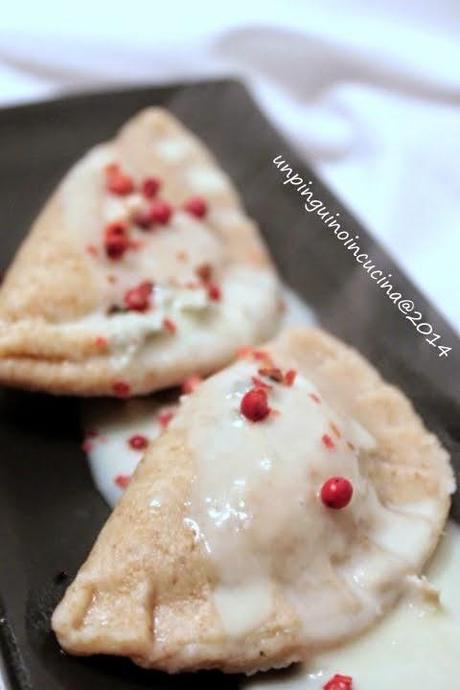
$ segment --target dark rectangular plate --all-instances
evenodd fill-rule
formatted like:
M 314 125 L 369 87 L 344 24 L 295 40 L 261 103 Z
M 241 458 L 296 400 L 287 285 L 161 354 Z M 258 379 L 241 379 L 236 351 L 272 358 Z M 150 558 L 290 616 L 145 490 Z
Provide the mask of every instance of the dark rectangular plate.
M 360 349 L 388 379 L 406 391 L 430 428 L 440 436 L 459 468 L 460 431 L 459 344 L 455 333 L 401 271 L 286 144 L 256 108 L 244 87 L 235 81 L 216 81 L 86 95 L 0 111 L 0 197 L 1 219 L 0 252 L 5 269 L 45 199 L 70 165 L 95 143 L 110 138 L 118 127 L 138 110 L 153 103 L 167 106 L 206 142 L 235 181 L 252 216 L 258 220 L 284 280 L 313 307 L 322 325 Z M 1 392 L 0 534 L 1 554 L 0 581 L 1 643 L 12 688 L 23 690 L 104 690 L 238 688 L 241 679 L 210 673 L 169 677 L 163 674 L 143 671 L 123 660 L 104 658 L 78 659 L 61 653 L 49 627 L 50 613 L 86 555 L 109 511 L 92 485 L 80 445 L 79 406 L 78 400 L 7 390 Z M 447 357 L 441 357 L 361 268 L 317 215 L 306 213 L 293 186 L 282 186 L 282 177 L 272 160 L 280 153 L 306 180 L 314 180 L 315 193 L 333 212 L 340 211 L 343 225 L 352 235 L 359 234 L 361 246 L 386 273 L 391 272 L 398 291 L 414 301 L 426 321 L 433 324 L 443 343 L 453 348 Z M 460 501 L 454 501 L 453 516 L 460 517 Z

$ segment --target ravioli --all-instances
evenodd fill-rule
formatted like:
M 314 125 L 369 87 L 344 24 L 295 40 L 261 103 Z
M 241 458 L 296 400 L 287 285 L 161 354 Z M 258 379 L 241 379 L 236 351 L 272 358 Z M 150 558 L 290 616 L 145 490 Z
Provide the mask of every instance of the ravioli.
M 126 396 L 147 393 L 179 383 L 192 373 L 209 374 L 227 363 L 241 344 L 261 342 L 276 331 L 281 311 L 278 279 L 255 223 L 247 217 L 234 186 L 201 142 L 171 115 L 160 108 L 148 108 L 129 121 L 112 141 L 95 147 L 71 169 L 43 209 L 19 251 L 0 290 L 0 381 L 5 384 L 65 394 Z
M 290 329 L 262 348 L 245 348 L 233 364 L 208 379 L 186 397 L 162 434 L 150 444 L 124 494 L 100 534 L 90 554 L 53 615 L 52 625 L 63 648 L 71 654 L 110 654 L 126 656 L 141 666 L 173 672 L 209 668 L 248 673 L 305 660 L 314 651 L 340 644 L 372 625 L 390 609 L 430 556 L 443 530 L 455 484 L 447 453 L 433 434 L 429 433 L 405 396 L 386 382 L 360 354 L 319 329 Z

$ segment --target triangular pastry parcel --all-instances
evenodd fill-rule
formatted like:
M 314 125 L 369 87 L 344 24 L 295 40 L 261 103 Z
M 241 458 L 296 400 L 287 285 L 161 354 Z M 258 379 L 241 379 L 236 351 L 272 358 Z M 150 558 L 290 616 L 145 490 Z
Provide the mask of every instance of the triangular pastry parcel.
M 140 665 L 171 672 L 213 667 L 229 672 L 247 672 L 281 666 L 307 657 L 312 650 L 340 643 L 375 622 L 411 583 L 426 586 L 417 576 L 437 543 L 447 515 L 454 482 L 447 455 L 436 438 L 428 432 L 404 395 L 381 379 L 377 372 L 356 352 L 319 330 L 292 330 L 261 350 L 245 350 L 234 364 L 205 381 L 185 399 L 166 430 L 148 450 L 122 498 L 103 529 L 89 557 L 54 613 L 52 625 L 64 650 L 76 654 L 105 653 L 130 657 Z
M 275 333 L 279 314 L 278 281 L 255 224 L 246 216 L 234 187 L 199 140 L 163 109 L 149 108 L 130 120 L 112 141 L 95 147 L 71 169 L 42 211 L 18 253 L 0 291 L 0 382 L 59 393 L 126 395 L 151 391 L 179 383 L 192 372 L 208 373 L 228 362 L 242 343 L 256 343 Z

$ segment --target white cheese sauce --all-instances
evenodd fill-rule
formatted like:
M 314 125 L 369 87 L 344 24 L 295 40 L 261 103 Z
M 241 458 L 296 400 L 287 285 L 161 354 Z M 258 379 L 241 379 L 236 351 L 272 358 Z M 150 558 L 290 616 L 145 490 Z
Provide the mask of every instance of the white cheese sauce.
M 133 436 L 140 435 L 150 443 L 158 436 L 166 425 L 168 418 L 176 410 L 176 401 L 162 400 L 157 396 L 143 399 L 121 400 L 85 401 L 83 411 L 85 434 L 84 447 L 92 476 L 97 488 L 110 507 L 114 506 L 123 493 L 124 487 L 128 482 L 143 454 L 144 449 L 137 450 L 132 448 L 129 441 Z
M 192 349 L 198 347 L 201 353 L 217 347 L 230 357 L 239 344 L 256 342 L 271 337 L 278 323 L 279 281 L 270 267 L 230 262 L 225 241 L 213 225 L 225 224 L 225 214 L 233 223 L 241 214 L 236 205 L 236 212 L 215 205 L 217 214 L 213 224 L 214 204 L 211 199 L 209 214 L 201 219 L 175 205 L 167 225 L 158 224 L 149 232 L 142 231 L 135 222 L 136 212 L 147 210 L 149 203 L 137 191 L 121 197 L 107 192 L 105 167 L 117 158 L 113 145 L 100 145 L 81 160 L 63 184 L 62 204 L 66 227 L 84 252 L 88 253 L 94 279 L 100 290 L 99 307 L 83 318 L 57 326 L 84 340 L 89 336 L 105 343 L 103 349 L 95 351 L 97 356 L 109 357 L 112 369 L 121 371 L 137 359 L 140 365 L 148 367 L 160 360 L 167 366 L 190 356 Z M 186 166 L 183 174 L 190 179 L 190 189 L 207 195 L 231 189 L 225 175 L 211 166 L 192 164 Z M 108 223 L 123 222 L 129 243 L 121 260 L 114 261 L 105 254 L 104 235 Z M 153 286 L 146 308 L 137 313 L 125 312 L 127 293 L 146 281 Z M 176 141 L 171 138 L 159 143 L 161 156 L 168 158 L 180 157 L 193 147 L 193 141 L 180 137 Z
M 184 160 L 189 153 L 193 153 L 194 147 L 186 137 L 172 137 L 168 138 L 165 138 L 160 141 L 155 143 L 154 149 L 156 154 L 165 161 L 171 164 L 177 164 Z
M 121 365 L 130 361 L 154 334 L 168 333 L 168 321 L 183 334 L 201 322 L 198 320 L 206 314 L 212 316 L 215 306 L 208 298 L 206 291 L 201 288 L 190 290 L 158 286 L 152 291 L 155 308 L 144 312 L 131 311 L 109 315 L 102 313 L 94 313 L 66 325 L 68 331 L 91 333 L 94 338 L 102 337 L 106 340 L 114 362 L 118 359 Z
M 379 501 L 373 484 L 366 476 L 361 452 L 375 449 L 375 441 L 357 422 L 337 413 L 307 378 L 298 374 L 293 384 L 272 383 L 267 397 L 273 412 L 261 422 L 250 421 L 240 413 L 242 397 L 251 388 L 261 366 L 259 361 L 241 360 L 211 378 L 185 404 L 188 409 L 174 420 L 175 427 L 182 429 L 192 453 L 195 475 L 192 485 L 189 517 L 199 529 L 199 539 L 212 561 L 218 576 L 214 597 L 224 630 L 231 636 L 246 634 L 273 615 L 277 606 L 293 611 L 300 622 L 302 643 L 307 647 L 321 647 L 356 634 L 380 616 L 400 593 L 406 576 L 417 573 L 419 560 L 432 538 L 433 523 L 429 515 L 430 505 L 410 503 L 394 508 Z M 331 477 L 344 476 L 353 485 L 353 497 L 346 509 L 339 513 L 326 507 L 319 497 L 322 485 Z
M 219 279 L 225 265 L 225 251 L 223 246 L 207 223 L 198 220 L 183 211 L 176 209 L 167 225 L 150 232 L 136 232 L 137 249 L 126 252 L 122 261 L 114 262 L 102 256 L 98 258 L 108 275 L 115 275 L 116 283 L 107 283 L 107 296 L 112 300 L 122 296 L 125 290 L 145 280 L 150 280 L 159 285 L 170 285 L 174 283 L 183 286 L 190 282 L 197 282 L 196 269 L 204 264 L 211 265 L 215 279 Z M 109 197 L 106 202 L 107 206 L 121 203 L 119 199 Z M 125 207 L 128 201 L 124 201 Z M 126 211 L 128 217 L 130 211 Z
M 306 305 L 300 297 L 291 289 L 285 285 L 282 291 L 283 314 L 280 326 L 280 331 L 289 328 L 299 326 L 313 326 L 317 324 L 317 320 L 312 309 Z
M 285 672 L 269 673 L 256 676 L 245 684 L 245 690 L 319 690 L 336 673 L 351 676 L 353 680 L 353 690 L 407 690 L 412 687 L 421 690 L 445 690 L 458 687 L 458 661 L 460 654 L 460 527 L 449 522 L 446 533 L 426 571 L 428 580 L 440 593 L 439 604 L 430 594 L 413 588 L 402 600 L 379 624 L 352 642 L 312 657 L 306 665 L 299 665 Z

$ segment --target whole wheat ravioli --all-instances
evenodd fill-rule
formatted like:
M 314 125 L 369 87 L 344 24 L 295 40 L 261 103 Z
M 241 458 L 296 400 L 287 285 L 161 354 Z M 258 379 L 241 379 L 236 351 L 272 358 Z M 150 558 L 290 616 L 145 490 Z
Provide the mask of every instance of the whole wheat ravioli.
M 245 357 L 203 383 L 183 403 L 166 431 L 149 447 L 121 501 L 105 525 L 89 557 L 53 615 L 53 627 L 64 650 L 76 654 L 104 653 L 128 656 L 142 666 L 173 672 L 209 668 L 248 673 L 305 659 L 311 651 L 342 642 L 372 624 L 392 606 L 413 576 L 421 573 L 443 530 L 455 484 L 447 453 L 418 417 L 407 398 L 396 388 L 384 382 L 375 369 L 355 351 L 319 329 L 289 330 L 259 351 L 249 350 Z M 326 478 L 339 472 L 349 477 L 355 487 L 352 501 L 341 511 L 332 511 L 320 502 L 320 490 Z M 266 389 L 271 412 L 262 421 L 252 422 L 241 415 L 241 396 L 253 387 Z M 219 499 L 224 494 L 230 518 L 219 533 L 214 518 L 206 498 Z M 257 607 L 243 621 L 233 616 L 239 597 Z M 255 556 L 256 571 L 248 565 Z M 265 588 L 260 597 L 261 577 Z M 244 510 L 237 507 L 243 498 Z
M 84 395 L 145 393 L 179 383 L 190 373 L 210 373 L 227 363 L 240 345 L 261 341 L 275 332 L 280 314 L 279 281 L 255 224 L 247 217 L 233 185 L 203 144 L 166 110 L 150 107 L 125 124 L 113 140 L 95 147 L 71 169 L 43 209 L 9 269 L 0 292 L 0 380 L 6 384 L 60 393 Z

